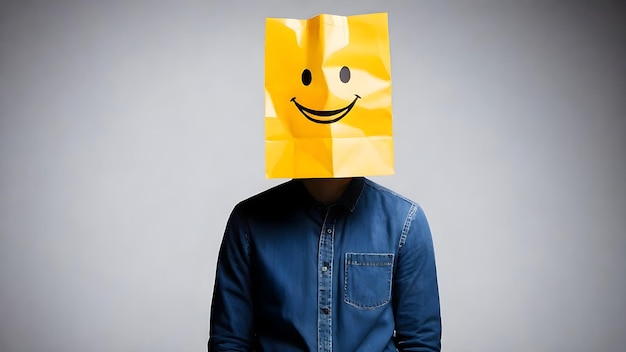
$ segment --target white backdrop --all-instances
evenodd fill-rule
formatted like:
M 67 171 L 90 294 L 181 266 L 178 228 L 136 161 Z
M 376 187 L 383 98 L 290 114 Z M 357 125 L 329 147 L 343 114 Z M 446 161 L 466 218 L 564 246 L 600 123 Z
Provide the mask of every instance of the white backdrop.
M 445 351 L 623 351 L 626 344 L 626 59 L 626 10 L 616 2 L 520 1 L 222 1 L 1 1 L 0 5 L 0 351 L 205 351 L 216 256 L 227 215 L 236 202 L 284 180 L 264 180 L 263 121 L 263 54 L 265 17 L 308 18 L 319 13 L 350 14 L 389 11 L 392 64 L 396 175 L 375 180 L 415 200 L 425 208 L 433 231 L 440 283 Z

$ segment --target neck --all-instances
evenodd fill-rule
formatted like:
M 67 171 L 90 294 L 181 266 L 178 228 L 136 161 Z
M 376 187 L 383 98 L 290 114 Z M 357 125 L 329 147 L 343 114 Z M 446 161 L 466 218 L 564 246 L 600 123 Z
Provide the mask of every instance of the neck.
M 303 184 L 311 196 L 316 200 L 327 205 L 334 203 L 341 197 L 351 180 L 351 178 L 321 178 L 317 179 L 302 179 Z

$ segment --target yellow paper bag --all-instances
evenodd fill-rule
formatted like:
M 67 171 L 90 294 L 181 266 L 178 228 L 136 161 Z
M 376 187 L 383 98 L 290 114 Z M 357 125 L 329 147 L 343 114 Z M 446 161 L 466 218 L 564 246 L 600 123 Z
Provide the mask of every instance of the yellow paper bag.
M 391 97 L 391 78 L 387 13 L 377 13 L 347 17 L 323 14 L 306 20 L 271 18 L 266 19 L 265 66 L 265 114 L 266 178 L 327 178 L 394 174 Z

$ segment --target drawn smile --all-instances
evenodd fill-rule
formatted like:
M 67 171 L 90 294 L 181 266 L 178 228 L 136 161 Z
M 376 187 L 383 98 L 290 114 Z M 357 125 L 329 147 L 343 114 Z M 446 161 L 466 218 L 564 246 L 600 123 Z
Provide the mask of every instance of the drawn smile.
M 338 121 L 348 114 L 352 108 L 355 104 L 357 100 L 361 98 L 359 95 L 355 94 L 354 100 L 348 105 L 340 109 L 334 110 L 316 110 L 310 109 L 300 104 L 296 101 L 296 97 L 293 97 L 290 101 L 294 103 L 300 112 L 309 120 L 316 123 L 324 124 L 328 124 L 333 123 Z M 318 117 L 318 118 L 311 117 L 312 115 Z

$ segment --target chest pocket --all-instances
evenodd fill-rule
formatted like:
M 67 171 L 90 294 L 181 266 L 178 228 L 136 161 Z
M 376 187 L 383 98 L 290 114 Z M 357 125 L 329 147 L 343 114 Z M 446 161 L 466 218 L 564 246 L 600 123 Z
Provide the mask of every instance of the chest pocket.
M 344 302 L 355 307 L 362 309 L 374 309 L 382 306 L 388 303 L 391 297 L 393 265 L 394 254 L 388 253 L 346 253 L 344 267 L 345 267 L 344 280 Z

